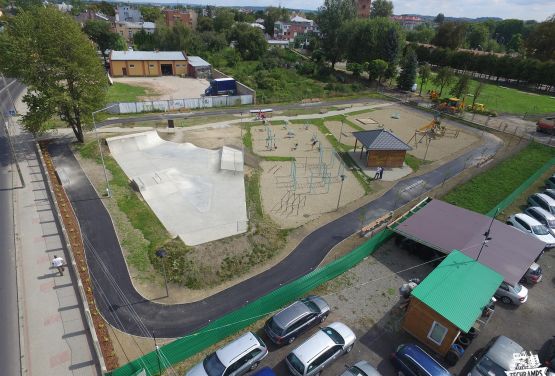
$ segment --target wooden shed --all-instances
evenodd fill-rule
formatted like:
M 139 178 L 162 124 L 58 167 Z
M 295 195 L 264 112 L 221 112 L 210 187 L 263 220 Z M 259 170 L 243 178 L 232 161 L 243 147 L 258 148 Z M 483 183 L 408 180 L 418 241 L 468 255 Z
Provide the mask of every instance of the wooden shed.
M 368 167 L 375 167 L 398 168 L 403 167 L 403 165 L 407 151 L 412 149 L 411 147 L 390 132 L 382 129 L 353 132 L 353 135 L 356 139 L 354 149 L 355 153 L 359 142 L 361 143 L 360 160 L 366 154 L 367 164 Z
M 488 267 L 456 250 L 451 253 L 412 292 L 409 305 L 403 324 L 404 329 L 428 347 L 443 356 L 447 353 L 460 334 L 468 332 L 482 316 L 492 297 L 503 280 L 502 276 Z
M 110 66 L 110 74 L 112 77 L 133 76 L 139 77 L 150 76 L 177 75 L 187 75 L 187 56 L 183 52 L 177 51 L 112 51 L 109 56 Z

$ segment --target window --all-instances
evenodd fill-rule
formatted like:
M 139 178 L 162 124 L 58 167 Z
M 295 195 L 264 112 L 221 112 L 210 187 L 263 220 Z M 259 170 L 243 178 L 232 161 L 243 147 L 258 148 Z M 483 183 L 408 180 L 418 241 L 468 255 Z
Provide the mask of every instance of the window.
M 447 333 L 448 329 L 439 323 L 435 321 L 434 321 L 429 332 L 427 337 L 433 342 L 437 344 L 437 345 L 441 345 L 445 336 Z
M 129 64 L 130 68 L 134 68 L 135 67 L 134 64 L 130 64 L 130 66 Z
M 155 67 L 154 64 L 150 64 L 149 66 L 150 68 L 154 68 Z

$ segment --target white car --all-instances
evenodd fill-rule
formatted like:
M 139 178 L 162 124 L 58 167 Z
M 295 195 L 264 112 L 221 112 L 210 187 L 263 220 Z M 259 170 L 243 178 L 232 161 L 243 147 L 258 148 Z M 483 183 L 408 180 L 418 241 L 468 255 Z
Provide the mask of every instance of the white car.
M 517 283 L 515 286 L 512 286 L 503 281 L 493 296 L 497 299 L 499 299 L 505 304 L 509 304 L 518 305 L 522 304 L 526 302 L 528 297 L 528 289 L 520 284 Z
M 507 221 L 507 224 L 512 226 L 524 232 L 529 234 L 546 243 L 546 247 L 555 247 L 555 238 L 547 227 L 543 225 L 538 221 L 530 216 L 522 213 L 511 215 Z

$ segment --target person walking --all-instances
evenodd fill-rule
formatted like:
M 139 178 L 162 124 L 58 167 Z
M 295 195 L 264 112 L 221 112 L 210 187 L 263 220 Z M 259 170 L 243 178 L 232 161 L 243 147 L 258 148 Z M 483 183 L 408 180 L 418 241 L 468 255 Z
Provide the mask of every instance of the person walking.
M 65 260 L 61 257 L 54 255 L 54 257 L 52 261 L 52 266 L 56 267 L 58 270 L 61 276 L 63 276 L 63 273 L 65 269 Z
M 378 166 L 375 173 L 374 178 L 374 180 L 376 180 L 380 179 L 380 174 L 381 168 L 382 167 Z

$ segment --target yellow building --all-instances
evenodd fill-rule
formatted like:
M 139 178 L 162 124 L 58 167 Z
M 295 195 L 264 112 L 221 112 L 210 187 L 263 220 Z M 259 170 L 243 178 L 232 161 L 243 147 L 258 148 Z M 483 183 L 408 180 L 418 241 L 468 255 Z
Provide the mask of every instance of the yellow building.
M 182 52 L 176 51 L 112 51 L 110 54 L 110 74 L 112 77 L 131 76 L 151 76 L 174 75 L 186 75 L 187 71 L 188 63 L 186 55 Z

